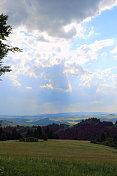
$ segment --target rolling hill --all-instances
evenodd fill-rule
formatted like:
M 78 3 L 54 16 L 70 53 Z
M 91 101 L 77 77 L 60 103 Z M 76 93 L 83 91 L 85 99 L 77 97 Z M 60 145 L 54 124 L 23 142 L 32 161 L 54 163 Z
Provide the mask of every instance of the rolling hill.
M 83 120 L 90 118 L 97 118 L 101 120 L 99 121 L 110 121 L 114 123 L 117 121 L 117 114 L 112 114 L 100 112 L 69 112 L 71 113 L 66 113 L 48 114 L 32 115 L 23 116 L 19 116 L 13 115 L 15 116 L 7 115 L 0 115 L 0 120 L 6 120 L 5 124 L 12 125 L 16 125 L 14 124 L 21 125 L 47 125 L 55 123 L 57 124 L 61 124 L 74 125 L 82 121 Z

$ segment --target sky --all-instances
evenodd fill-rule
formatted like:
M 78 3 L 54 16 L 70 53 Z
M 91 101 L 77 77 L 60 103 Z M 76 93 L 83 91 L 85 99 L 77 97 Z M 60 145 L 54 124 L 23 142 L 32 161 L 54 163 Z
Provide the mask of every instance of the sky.
M 14 0 L 0 0 L 0 14 L 2 13 L 8 15 L 8 22 L 13 28 L 12 33 L 7 40 L 7 44 L 23 49 L 22 53 L 18 52 L 14 53 L 10 52 L 3 62 L 4 65 L 10 65 L 12 70 L 10 73 L 6 73 L 1 76 L 2 81 L 0 81 L 0 115 L 34 115 L 44 113 L 75 112 L 102 112 L 117 113 L 117 0 L 59 0 L 22 0 L 18 1 Z

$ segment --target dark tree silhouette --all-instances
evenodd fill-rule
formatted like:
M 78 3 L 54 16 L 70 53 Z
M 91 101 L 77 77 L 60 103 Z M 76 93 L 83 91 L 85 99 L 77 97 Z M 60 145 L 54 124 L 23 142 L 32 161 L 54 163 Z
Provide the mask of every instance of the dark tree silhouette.
M 39 138 L 37 139 L 42 139 L 43 138 L 42 134 L 42 130 L 41 126 L 38 126 L 37 129 L 34 130 L 34 137 Z
M 106 140 L 106 137 L 104 133 L 102 133 L 100 139 L 101 143 L 102 142 Z
M 29 127 L 26 134 L 26 137 L 34 137 L 34 133 L 33 132 Z
M 12 134 L 12 139 L 15 140 L 19 139 L 20 137 L 21 139 L 21 134 L 18 133 L 16 128 L 15 127 L 12 129 L 12 133 L 11 136 Z
M 5 42 L 11 33 L 12 29 L 13 28 L 9 25 L 7 25 L 8 16 L 6 15 L 1 14 L 0 17 L 0 77 L 3 73 L 8 72 L 10 72 L 11 71 L 10 66 L 4 66 L 2 65 L 2 61 L 4 58 L 4 56 L 5 58 L 10 50 L 12 52 L 19 51 L 21 52 L 22 50 L 17 47 L 13 47 L 6 44 Z
M 42 130 L 41 126 L 38 126 L 37 129 L 37 134 L 38 136 L 36 137 L 41 139 L 42 137 Z

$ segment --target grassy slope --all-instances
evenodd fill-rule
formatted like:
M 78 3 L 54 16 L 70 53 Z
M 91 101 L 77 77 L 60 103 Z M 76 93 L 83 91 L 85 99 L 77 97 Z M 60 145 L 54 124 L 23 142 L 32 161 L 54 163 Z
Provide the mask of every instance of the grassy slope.
M 49 140 L 49 141 L 34 143 L 22 143 L 15 141 L 0 142 L 0 166 L 5 168 L 5 173 L 6 171 L 8 176 L 14 175 L 17 176 L 32 176 L 30 175 L 36 176 L 40 175 L 41 176 L 97 176 L 116 176 L 117 172 L 117 150 L 113 148 L 105 146 L 94 144 L 89 143 L 91 142 L 84 141 L 80 141 L 58 140 Z
M 0 155 L 8 156 L 23 157 L 31 157 L 48 158 L 57 159 L 57 158 L 69 160 L 92 160 L 101 162 L 100 161 L 100 160 L 117 162 L 117 150 L 109 147 L 96 144 L 91 144 L 91 143 L 87 141 L 63 140 L 50 140 L 46 141 L 41 141 L 37 143 L 29 143 L 13 141 L 0 142 Z

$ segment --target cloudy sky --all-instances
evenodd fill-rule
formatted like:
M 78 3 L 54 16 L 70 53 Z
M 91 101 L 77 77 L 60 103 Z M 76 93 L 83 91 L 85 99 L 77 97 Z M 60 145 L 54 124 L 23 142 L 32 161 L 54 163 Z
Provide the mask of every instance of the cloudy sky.
M 12 114 L 19 115 L 47 113 L 68 112 L 104 112 L 117 113 L 117 0 L 58 0 L 22 0 L 18 1 L 14 0 L 0 0 L 0 14 L 3 13 L 9 15 L 8 23 L 14 28 L 8 40 L 8 44 L 23 49 L 23 53 L 9 53 L 8 57 L 4 59 L 4 65 L 10 65 L 13 71 L 5 74 L 0 77 L 4 80 L 0 82 L 0 114 Z

